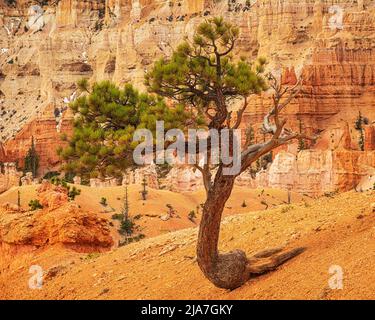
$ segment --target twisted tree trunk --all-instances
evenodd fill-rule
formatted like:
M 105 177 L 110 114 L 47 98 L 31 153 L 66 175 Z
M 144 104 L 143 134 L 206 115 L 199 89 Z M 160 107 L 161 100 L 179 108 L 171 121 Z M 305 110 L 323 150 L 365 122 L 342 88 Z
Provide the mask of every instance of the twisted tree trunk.
M 286 261 L 303 252 L 304 248 L 297 248 L 286 252 L 283 248 L 277 248 L 263 251 L 248 259 L 243 251 L 239 250 L 235 250 L 224 254 L 219 254 L 218 249 L 218 244 L 222 214 L 226 203 L 230 196 L 234 185 L 235 176 L 224 176 L 220 167 L 216 175 L 215 180 L 212 186 L 208 191 L 207 198 L 203 208 L 203 213 L 198 237 L 197 252 L 198 263 L 205 276 L 217 287 L 231 290 L 239 287 L 249 280 L 252 275 L 259 275 L 273 270 Z

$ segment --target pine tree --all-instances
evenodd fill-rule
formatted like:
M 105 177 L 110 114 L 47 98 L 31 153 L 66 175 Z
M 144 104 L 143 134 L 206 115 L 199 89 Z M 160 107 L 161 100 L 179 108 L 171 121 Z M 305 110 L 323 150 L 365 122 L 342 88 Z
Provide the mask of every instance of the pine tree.
M 25 161 L 24 172 L 31 172 L 34 178 L 38 175 L 37 174 L 39 166 L 39 157 L 36 151 L 34 141 L 34 137 L 32 137 L 31 144 L 31 146 L 25 158 Z
M 136 224 L 136 220 L 140 219 L 140 215 L 132 217 L 129 216 L 129 206 L 128 189 L 128 185 L 126 181 L 125 188 L 125 193 L 124 206 L 122 212 L 122 218 L 120 226 L 119 233 L 125 237 L 124 241 L 120 241 L 119 244 L 121 246 L 128 244 L 132 242 L 141 240 L 146 236 L 140 232 L 140 226 Z
M 108 81 L 96 83 L 90 89 L 87 81 L 81 80 L 78 87 L 86 93 L 73 102 L 70 106 L 75 116 L 73 136 L 67 139 L 70 145 L 63 149 L 59 148 L 58 153 L 64 162 L 63 170 L 80 176 L 84 179 L 112 177 L 120 178 L 125 170 L 133 164 L 133 150 L 138 145 L 133 142 L 133 134 L 137 129 L 146 128 L 154 132 L 157 120 L 164 120 L 166 130 L 173 128 L 185 128 L 187 121 L 194 117 L 181 104 L 169 108 L 162 98 L 141 93 L 128 84 L 121 88 Z
M 361 151 L 364 151 L 365 143 L 364 131 L 363 126 L 366 122 L 365 118 L 362 115 L 360 111 L 359 114 L 356 120 L 355 125 L 355 129 L 360 132 L 359 133 L 358 144 Z
M 126 181 L 125 190 L 125 199 L 123 211 L 124 220 L 127 220 L 129 217 L 129 207 L 128 190 L 128 185 Z
M 359 131 L 362 130 L 363 118 L 361 112 L 359 112 L 359 114 L 356 120 L 355 125 L 355 129 Z
M 261 157 L 268 154 L 274 149 L 292 140 L 304 138 L 315 139 L 298 133 L 284 130 L 286 120 L 281 118 L 280 113 L 301 90 L 301 80 L 294 87 L 286 87 L 272 74 L 264 75 L 266 61 L 263 57 L 252 63 L 244 57 L 236 58 L 234 54 L 239 35 L 239 28 L 217 16 L 201 23 L 197 28 L 192 40 L 187 39 L 173 51 L 172 55 L 161 59 L 155 63 L 153 69 L 146 74 L 145 81 L 149 91 L 171 99 L 177 103 L 183 103 L 199 114 L 205 115 L 207 129 L 216 129 L 220 132 L 224 129 L 235 130 L 240 128 L 244 112 L 248 107 L 252 96 L 270 88 L 274 92 L 270 111 L 263 120 L 264 143 L 251 144 L 251 136 L 242 151 L 240 174 L 246 170 Z M 221 218 L 225 205 L 231 194 L 237 175 L 225 175 L 226 164 L 221 163 L 216 166 L 210 165 L 210 159 L 206 159 L 208 164 L 202 166 L 196 165 L 197 169 L 201 171 L 206 192 L 206 200 L 204 204 L 197 245 L 197 262 L 205 276 L 216 286 L 228 289 L 234 289 L 245 283 L 253 273 L 260 274 L 272 270 L 287 260 L 302 252 L 301 248 L 288 251 L 276 249 L 248 260 L 245 253 L 239 250 L 224 254 L 219 253 L 218 244 Z M 240 105 L 236 112 L 231 111 L 230 106 L 235 99 Z M 272 262 L 263 265 L 261 257 L 267 258 Z M 254 265 L 254 261 L 259 261 L 259 265 Z
M 141 193 L 143 201 L 146 201 L 147 199 L 148 192 L 146 188 L 147 188 L 147 182 L 146 177 L 143 177 L 142 184 L 143 190 L 139 193 Z

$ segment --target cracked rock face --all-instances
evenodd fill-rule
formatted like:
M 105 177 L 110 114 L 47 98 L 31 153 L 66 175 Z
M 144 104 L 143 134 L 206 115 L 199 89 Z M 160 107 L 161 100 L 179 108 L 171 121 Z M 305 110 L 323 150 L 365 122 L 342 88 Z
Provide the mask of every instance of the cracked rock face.
M 82 78 L 88 78 L 92 81 L 111 80 L 120 85 L 129 82 L 143 89 L 144 74 L 152 67 L 152 63 L 161 56 L 171 54 L 171 47 L 175 47 L 187 35 L 191 37 L 196 26 L 205 19 L 211 16 L 221 15 L 240 28 L 240 37 L 235 55 L 254 59 L 258 56 L 264 56 L 269 60 L 268 69 L 283 76 L 285 81 L 291 83 L 302 75 L 304 79 L 304 86 L 299 97 L 286 110 L 291 129 L 312 133 L 317 130 L 327 129 L 323 139 L 314 149 L 331 150 L 341 145 L 339 132 L 343 121 L 348 124 L 351 143 L 347 150 L 358 150 L 358 132 L 352 127 L 359 111 L 371 121 L 375 121 L 375 7 L 372 1 L 339 0 L 334 3 L 340 10 L 332 8 L 332 0 L 274 0 L 250 1 L 250 8 L 247 1 L 182 0 L 178 1 L 156 0 L 96 0 L 92 1 L 74 0 L 46 1 L 46 5 L 37 7 L 32 1 L 20 0 L 14 5 L 7 5 L 4 0 L 0 0 L 0 138 L 3 143 L 7 161 L 22 160 L 31 143 L 30 136 L 34 135 L 36 146 L 41 154 L 41 171 L 45 172 L 58 165 L 58 159 L 55 153 L 59 132 L 69 131 L 69 113 L 65 112 L 56 119 L 53 110 L 66 108 L 66 99 L 76 91 L 76 82 Z M 256 142 L 264 138 L 258 130 L 263 117 L 269 107 L 271 97 L 266 92 L 261 99 L 254 97 L 250 106 L 244 116 L 243 128 L 253 125 Z M 371 129 L 367 129 L 365 136 L 366 152 L 373 152 L 375 145 Z

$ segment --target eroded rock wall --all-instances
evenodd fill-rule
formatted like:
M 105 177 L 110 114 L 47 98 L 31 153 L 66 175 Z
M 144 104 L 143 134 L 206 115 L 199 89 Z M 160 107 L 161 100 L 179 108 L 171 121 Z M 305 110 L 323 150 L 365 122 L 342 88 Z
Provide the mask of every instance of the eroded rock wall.
M 4 146 L 4 153 L 0 157 L 0 162 L 16 162 L 19 167 L 23 169 L 25 157 L 32 144 L 32 139 L 34 139 L 34 143 L 39 159 L 39 167 L 38 174 L 42 176 L 49 171 L 53 171 L 59 168 L 60 160 L 57 154 L 57 147 L 66 145 L 62 140 L 62 132 L 70 134 L 72 129 L 71 124 L 72 117 L 67 110 L 59 121 L 52 115 L 52 104 L 45 109 L 43 114 L 39 117 L 26 124 L 17 135 L 17 137 L 8 141 Z
M 7 160 L 23 160 L 33 135 L 41 158 L 41 173 L 59 165 L 55 151 L 59 141 L 59 131 L 69 131 L 68 121 L 63 120 L 60 130 L 56 128 L 56 109 L 63 109 L 67 105 L 66 101 L 77 90 L 76 81 L 84 77 L 94 81 L 109 79 L 121 85 L 129 81 L 143 90 L 143 77 L 155 59 L 171 53 L 171 47 L 175 47 L 186 35 L 191 36 L 196 26 L 209 16 L 221 15 L 240 27 L 240 43 L 235 53 L 253 59 L 258 56 L 266 56 L 269 62 L 268 69 L 276 74 L 284 74 L 284 78 L 292 82 L 302 75 L 304 80 L 302 91 L 285 112 L 290 128 L 308 133 L 325 130 L 320 141 L 312 146 L 313 150 L 334 151 L 343 145 L 341 129 L 343 122 L 347 127 L 345 150 L 359 150 L 358 133 L 354 128 L 354 123 L 359 111 L 372 122 L 375 118 L 375 10 L 373 1 L 331 0 L 274 0 L 250 1 L 250 8 L 247 1 L 185 0 L 178 1 L 156 0 L 73 0 L 47 1 L 43 7 L 43 23 L 38 24 L 38 28 L 27 28 L 30 17 L 30 7 L 34 2 L 22 0 L 15 5 L 9 5 L 0 0 L 0 129 Z M 265 139 L 258 129 L 270 105 L 270 93 L 264 93 L 262 98 L 254 98 L 244 117 L 243 129 L 251 125 L 255 130 L 255 141 Z M 373 150 L 373 134 L 370 128 L 365 130 L 365 150 Z M 296 146 L 287 146 L 287 150 L 296 150 Z
M 240 178 L 238 184 L 255 187 L 263 186 L 264 187 L 277 188 L 290 190 L 311 196 L 319 196 L 323 194 L 328 193 L 347 191 L 356 187 L 364 178 L 368 178 L 372 176 L 375 165 L 375 152 L 352 151 L 344 150 L 335 151 L 327 150 L 305 150 L 298 153 L 298 155 L 284 151 L 279 152 L 275 157 L 274 161 L 268 169 L 257 174 L 255 179 Z
M 15 163 L 3 163 L 1 167 L 0 178 L 0 193 L 1 193 L 13 187 L 18 186 L 19 186 L 22 173 L 18 171 Z

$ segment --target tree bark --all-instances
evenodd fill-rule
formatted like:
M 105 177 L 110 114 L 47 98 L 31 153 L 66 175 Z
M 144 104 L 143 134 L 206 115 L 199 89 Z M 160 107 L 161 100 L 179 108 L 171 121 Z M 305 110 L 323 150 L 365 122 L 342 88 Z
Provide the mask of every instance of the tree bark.
M 221 217 L 226 203 L 232 191 L 234 183 L 235 176 L 223 176 L 221 167 L 216 175 L 213 185 L 208 192 L 207 199 L 204 205 L 203 210 L 202 219 L 200 225 L 197 248 L 197 257 L 199 266 L 206 277 L 216 286 L 222 288 L 233 289 L 242 285 L 248 278 L 246 278 L 246 269 L 247 261 L 246 256 L 243 252 L 238 250 L 225 254 L 220 255 L 218 252 L 218 245 Z
M 236 176 L 224 176 L 222 173 L 222 167 L 220 167 L 216 175 L 215 180 L 212 186 L 208 191 L 207 198 L 203 208 L 202 218 L 199 231 L 197 247 L 197 258 L 198 264 L 205 276 L 216 286 L 220 288 L 233 290 L 241 286 L 249 280 L 252 275 L 257 276 L 276 269 L 280 265 L 304 251 L 304 248 L 297 248 L 286 252 L 283 248 L 269 249 L 255 255 L 248 260 L 244 251 L 236 250 L 223 254 L 219 254 L 218 249 L 218 244 L 222 214 L 226 203 L 231 194 Z

